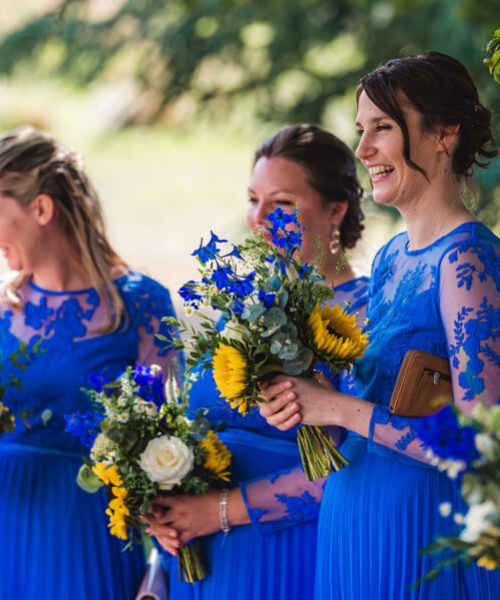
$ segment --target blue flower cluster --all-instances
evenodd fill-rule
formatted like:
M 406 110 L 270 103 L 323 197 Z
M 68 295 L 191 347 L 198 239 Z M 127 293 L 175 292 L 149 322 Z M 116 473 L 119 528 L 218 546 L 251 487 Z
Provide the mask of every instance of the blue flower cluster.
M 300 249 L 302 242 L 302 231 L 298 219 L 298 209 L 290 213 L 284 212 L 282 208 L 278 208 L 267 216 L 267 220 L 270 222 L 271 226 L 265 228 L 271 233 L 273 244 L 280 248 L 285 250 L 287 254 L 291 254 Z M 287 229 L 287 225 L 293 225 L 295 229 Z
M 218 256 L 220 251 L 216 244 L 227 243 L 227 240 L 221 239 L 215 234 L 211 230 L 211 239 L 205 246 L 201 245 L 198 249 L 192 252 L 192 255 L 197 257 L 203 265 L 214 259 Z
M 70 434 L 79 438 L 83 446 L 91 448 L 97 435 L 100 431 L 100 424 L 105 417 L 103 414 L 87 411 L 83 413 L 76 413 L 64 416 L 65 422 L 65 431 Z
M 157 372 L 154 368 L 136 363 L 133 372 L 133 381 L 139 386 L 138 395 L 144 400 L 152 402 L 159 408 L 165 400 L 164 391 L 164 385 L 162 372 Z
M 418 436 L 422 441 L 425 447 L 431 449 L 436 456 L 442 459 L 463 460 L 469 467 L 474 460 L 480 457 L 474 442 L 476 431 L 472 426 L 461 426 L 453 408 L 448 405 L 437 413 L 429 417 L 419 419 L 414 428 Z

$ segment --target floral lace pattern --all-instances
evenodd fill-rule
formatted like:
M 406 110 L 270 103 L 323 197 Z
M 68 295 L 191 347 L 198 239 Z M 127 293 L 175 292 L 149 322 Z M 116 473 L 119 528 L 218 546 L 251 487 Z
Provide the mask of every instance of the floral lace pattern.
M 168 338 L 171 333 L 161 320 L 163 316 L 173 315 L 173 309 L 168 291 L 154 280 L 137 273 L 128 273 L 115 281 L 124 300 L 127 316 L 117 331 L 103 335 L 100 330 L 106 321 L 106 312 L 95 289 L 61 292 L 46 291 L 29 281 L 19 291 L 23 302 L 21 310 L 13 309 L 8 305 L 0 306 L 0 350 L 7 355 L 15 351 L 21 341 L 26 344 L 29 352 L 37 348 L 27 369 L 21 374 L 22 384 L 20 389 L 10 389 L 6 401 L 16 415 L 25 415 L 25 421 L 18 419 L 18 427 L 4 442 L 19 442 L 36 446 L 40 445 L 67 451 L 76 451 L 76 440 L 64 433 L 64 415 L 75 412 L 87 406 L 88 401 L 81 389 L 89 386 L 88 376 L 101 372 L 114 378 L 129 365 L 138 361 L 147 364 L 157 363 L 166 368 L 174 361 L 174 368 L 180 373 L 181 366 L 177 354 L 154 334 L 161 333 Z M 8 373 L 0 374 L 0 382 Z
M 482 223 L 465 223 L 425 249 L 414 251 L 408 251 L 408 237 L 406 232 L 393 238 L 377 255 L 373 267 L 369 312 L 370 347 L 356 367 L 356 394 L 376 404 L 370 428 L 369 449 L 380 454 L 396 451 L 402 455 L 426 463 L 425 454 L 412 429 L 412 420 L 389 414 L 388 405 L 403 358 L 409 349 L 418 349 L 450 359 L 454 400 L 465 411 L 470 410 L 475 402 L 481 401 L 491 405 L 499 401 L 498 388 L 499 364 L 500 309 L 498 303 L 500 284 L 499 240 Z

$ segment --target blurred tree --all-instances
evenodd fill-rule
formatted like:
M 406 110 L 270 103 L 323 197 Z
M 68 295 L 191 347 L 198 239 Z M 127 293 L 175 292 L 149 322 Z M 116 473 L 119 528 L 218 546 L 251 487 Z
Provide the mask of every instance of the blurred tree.
M 258 119 L 277 121 L 322 121 L 333 100 L 352 94 L 361 74 L 390 57 L 434 49 L 448 53 L 463 61 L 470 69 L 480 89 L 482 99 L 498 114 L 500 110 L 498 90 L 483 64 L 484 47 L 498 14 L 496 0 L 312 0 L 109 0 L 61 0 L 57 6 L 5 35 L 0 41 L 0 73 L 10 75 L 27 64 L 32 72 L 41 75 L 58 75 L 84 86 L 97 79 L 114 81 L 126 79 L 134 83 L 134 98 L 120 116 L 120 125 L 153 123 L 165 119 L 192 119 L 199 112 L 223 119 L 233 107 L 245 104 Z M 478 175 L 485 218 L 490 224 L 500 213 L 500 166 Z

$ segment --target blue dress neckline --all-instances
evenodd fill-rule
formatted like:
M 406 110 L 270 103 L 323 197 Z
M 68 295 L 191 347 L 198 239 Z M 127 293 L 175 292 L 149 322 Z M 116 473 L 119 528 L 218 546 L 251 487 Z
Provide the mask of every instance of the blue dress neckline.
M 477 226 L 486 227 L 479 221 L 468 221 L 461 224 L 446 234 L 440 237 L 435 240 L 430 244 L 422 248 L 411 250 L 408 247 L 409 241 L 408 236 L 408 232 L 403 232 L 407 239 L 404 245 L 404 251 L 406 255 L 410 256 L 414 256 L 426 253 L 434 248 L 443 241 L 450 237 L 454 236 L 458 232 L 470 230 Z
M 97 291 L 95 287 L 90 287 L 81 289 L 73 290 L 64 290 L 60 291 L 50 290 L 42 287 L 34 283 L 32 279 L 30 278 L 27 283 L 30 288 L 43 294 L 54 296 L 70 295 L 74 295 L 87 294 L 93 291 Z M 122 280 L 127 277 L 126 273 L 113 280 L 116 285 Z

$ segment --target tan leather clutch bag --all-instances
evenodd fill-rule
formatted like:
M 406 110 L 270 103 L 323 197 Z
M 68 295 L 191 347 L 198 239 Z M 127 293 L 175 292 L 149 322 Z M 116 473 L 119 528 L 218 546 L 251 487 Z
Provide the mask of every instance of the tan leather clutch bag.
M 435 413 L 445 404 L 453 401 L 453 396 L 449 364 L 448 359 L 418 350 L 409 350 L 405 356 L 392 394 L 389 408 L 392 414 L 408 417 L 418 417 L 425 416 Z

